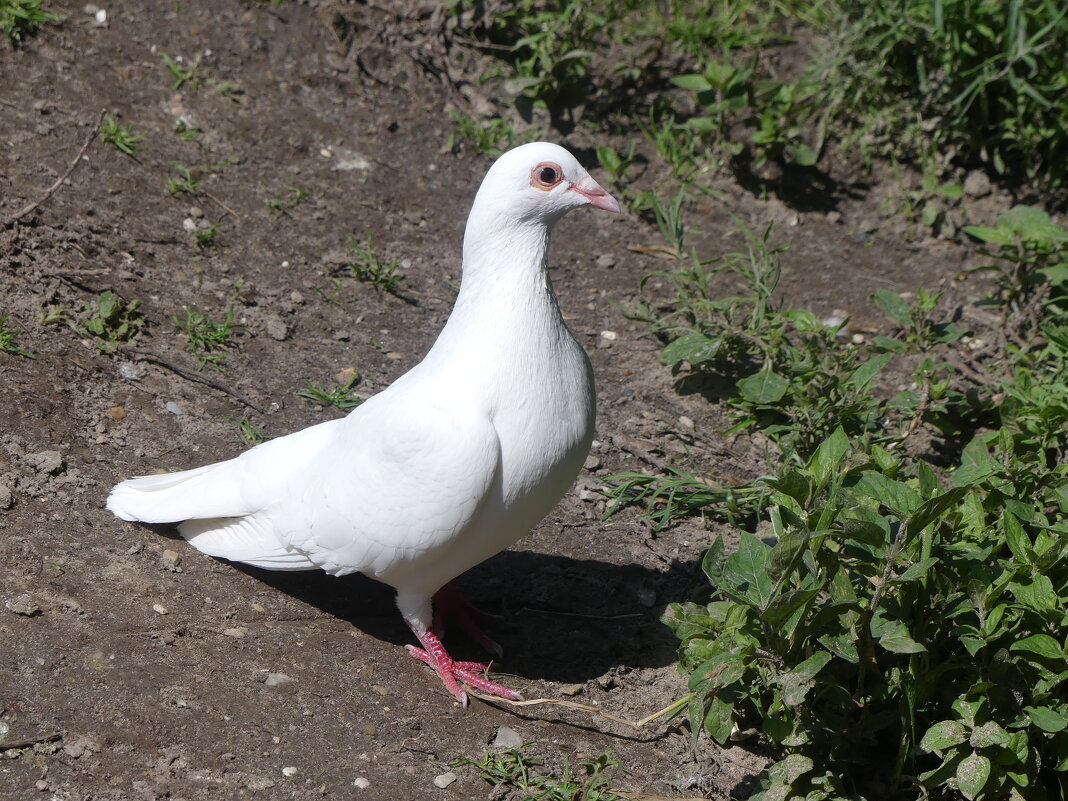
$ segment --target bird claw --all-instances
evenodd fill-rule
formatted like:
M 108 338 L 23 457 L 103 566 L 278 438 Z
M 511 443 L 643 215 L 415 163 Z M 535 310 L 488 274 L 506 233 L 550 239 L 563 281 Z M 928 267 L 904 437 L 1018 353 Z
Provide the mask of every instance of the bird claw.
M 463 707 L 468 705 L 468 695 L 459 685 L 460 681 L 471 687 L 493 696 L 511 700 L 523 700 L 518 692 L 489 680 L 484 674 L 488 672 L 492 663 L 486 663 L 467 661 L 455 661 L 448 655 L 436 634 L 428 630 L 421 634 L 415 632 L 424 648 L 407 644 L 406 648 L 410 655 L 434 668 L 446 687 Z

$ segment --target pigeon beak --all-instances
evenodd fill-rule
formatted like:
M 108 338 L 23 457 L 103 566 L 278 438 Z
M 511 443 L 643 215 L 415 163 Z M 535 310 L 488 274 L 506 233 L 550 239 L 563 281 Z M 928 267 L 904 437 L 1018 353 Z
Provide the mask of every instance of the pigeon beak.
M 587 175 L 577 182 L 571 185 L 570 189 L 586 198 L 588 203 L 597 208 L 616 213 L 620 212 L 620 205 L 617 200 L 610 195 L 591 177 Z

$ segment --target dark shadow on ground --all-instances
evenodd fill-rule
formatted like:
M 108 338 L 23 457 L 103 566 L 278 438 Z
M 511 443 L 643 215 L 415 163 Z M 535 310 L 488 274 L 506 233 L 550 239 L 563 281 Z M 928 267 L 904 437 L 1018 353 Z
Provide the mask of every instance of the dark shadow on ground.
M 660 620 L 668 603 L 687 599 L 698 565 L 677 563 L 661 572 L 637 564 L 619 565 L 593 560 L 579 560 L 527 551 L 505 551 L 460 578 L 467 599 L 481 610 L 504 617 L 485 628 L 506 650 L 500 669 L 526 678 L 576 683 L 600 676 L 617 666 L 661 667 L 675 662 L 677 639 Z M 415 641 L 395 608 L 393 589 L 359 574 L 337 578 L 315 571 L 283 573 L 234 564 L 234 568 L 325 613 L 344 620 L 373 637 L 398 647 Z M 454 658 L 486 660 L 488 656 L 462 632 L 451 628 L 445 640 Z

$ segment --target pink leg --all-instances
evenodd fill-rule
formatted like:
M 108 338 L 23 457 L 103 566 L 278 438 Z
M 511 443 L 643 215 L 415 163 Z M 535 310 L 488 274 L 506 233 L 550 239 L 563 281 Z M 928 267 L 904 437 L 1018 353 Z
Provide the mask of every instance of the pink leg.
M 445 625 L 450 618 L 455 619 L 462 629 L 474 640 L 486 650 L 499 658 L 503 657 L 503 649 L 498 643 L 486 635 L 479 627 L 476 621 L 485 623 L 499 618 L 470 606 L 463 598 L 457 581 L 453 580 L 441 588 L 434 596 L 434 613 L 433 630 L 439 638 L 444 635 Z
M 433 667 L 446 687 L 463 706 L 468 706 L 468 697 L 458 682 L 462 681 L 472 687 L 492 695 L 513 700 L 522 700 L 522 695 L 502 685 L 490 681 L 481 674 L 488 669 L 490 665 L 476 662 L 455 661 L 450 657 L 437 635 L 431 629 L 421 633 L 413 629 L 423 648 L 408 645 L 407 649 L 412 656 Z

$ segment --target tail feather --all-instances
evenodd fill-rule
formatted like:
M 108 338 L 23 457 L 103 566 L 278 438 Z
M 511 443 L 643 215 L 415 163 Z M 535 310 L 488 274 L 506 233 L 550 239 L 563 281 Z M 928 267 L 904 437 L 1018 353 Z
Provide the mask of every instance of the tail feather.
M 316 569 L 317 565 L 310 561 L 306 555 L 283 546 L 270 528 L 255 515 L 240 518 L 221 518 L 190 520 L 179 525 L 178 530 L 189 543 L 205 554 L 247 564 L 266 569 L 283 571 Z
M 240 516 L 252 512 L 240 494 L 242 482 L 233 479 L 237 459 L 179 472 L 135 477 L 122 482 L 112 489 L 106 504 L 108 509 L 124 520 L 151 523 L 167 523 L 193 519 Z

